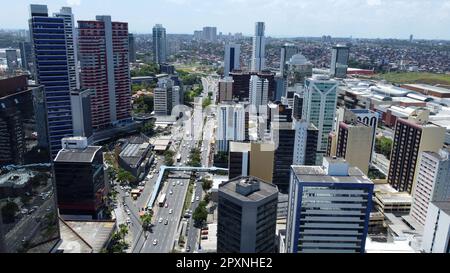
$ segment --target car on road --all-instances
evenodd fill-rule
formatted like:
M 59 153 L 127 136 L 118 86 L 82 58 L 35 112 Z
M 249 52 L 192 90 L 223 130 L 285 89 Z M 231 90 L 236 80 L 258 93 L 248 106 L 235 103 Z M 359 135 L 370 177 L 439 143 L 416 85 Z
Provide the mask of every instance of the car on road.
M 179 184 L 182 186 L 184 186 L 184 183 L 182 182 Z
M 156 239 L 153 240 L 153 245 L 156 246 L 158 244 L 158 240 Z
M 191 251 L 191 247 L 189 246 L 186 247 L 186 252 L 190 252 Z
M 200 199 L 200 197 L 198 195 L 196 198 L 196 201 L 199 201 Z
M 168 225 L 168 219 L 166 219 L 164 223 L 164 225 Z
M 126 221 L 127 224 L 131 224 L 131 219 L 129 217 Z
M 169 212 L 169 214 L 172 214 L 173 213 L 173 209 L 170 209 Z
M 131 215 L 131 211 L 129 210 L 127 210 L 127 215 Z
M 169 206 L 169 204 L 167 202 L 165 205 L 165 208 L 168 208 Z
M 176 182 L 173 182 L 172 185 L 174 188 L 176 186 Z
M 177 184 L 178 185 L 180 185 L 180 181 L 178 179 Z
M 173 195 L 173 191 L 172 190 L 168 193 L 171 195 Z
M 163 222 L 163 218 L 159 218 L 159 219 L 158 223 L 162 223 Z

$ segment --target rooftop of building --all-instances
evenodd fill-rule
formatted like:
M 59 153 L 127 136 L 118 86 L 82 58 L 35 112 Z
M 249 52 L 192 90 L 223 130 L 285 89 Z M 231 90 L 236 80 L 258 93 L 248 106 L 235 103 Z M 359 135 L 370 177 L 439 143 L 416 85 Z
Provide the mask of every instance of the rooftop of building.
M 370 184 L 374 184 L 359 168 L 350 166 L 344 159 L 338 158 L 325 158 L 323 166 L 310 166 L 292 165 L 291 167 L 293 174 L 297 177 L 300 182 L 339 183 L 349 183 Z
M 262 180 L 255 177 L 249 176 L 244 177 L 238 177 L 223 183 L 219 187 L 219 191 L 240 200 L 244 202 L 257 202 L 278 193 L 278 188 L 273 184 L 268 183 Z
M 201 241 L 202 251 L 205 252 L 210 252 L 214 253 L 217 252 L 217 223 L 213 224 L 208 224 L 208 238 L 207 240 L 203 240 Z
M 151 148 L 150 143 L 146 142 L 147 143 L 138 144 L 128 143 L 120 154 L 120 156 L 128 165 L 133 166 L 137 165 L 141 160 L 144 157 L 146 157 L 149 150 Z
M 116 229 L 116 223 L 113 221 L 64 221 L 60 219 L 61 235 L 62 242 L 58 249 L 59 250 L 68 253 L 91 253 L 89 252 L 99 253 L 107 245 Z M 78 246 L 81 249 L 77 249 Z
M 388 204 L 392 205 L 399 204 L 411 204 L 412 202 L 412 196 L 406 192 L 378 192 L 375 194 L 377 199 L 384 204 Z
M 438 93 L 445 94 L 450 94 L 450 89 L 435 86 L 426 84 L 404 84 L 403 86 L 407 88 L 408 87 L 416 88 L 420 89 L 427 90 Z
M 365 249 L 366 253 L 418 253 L 420 252 L 415 250 L 410 246 L 410 242 L 407 240 L 399 240 L 401 239 L 394 240 L 390 242 L 378 242 L 373 240 L 372 238 L 368 237 L 366 241 Z
M 81 149 L 61 149 L 54 160 L 54 162 L 72 162 L 87 163 L 91 163 L 93 160 L 95 156 L 102 148 L 101 146 L 88 146 L 87 148 Z

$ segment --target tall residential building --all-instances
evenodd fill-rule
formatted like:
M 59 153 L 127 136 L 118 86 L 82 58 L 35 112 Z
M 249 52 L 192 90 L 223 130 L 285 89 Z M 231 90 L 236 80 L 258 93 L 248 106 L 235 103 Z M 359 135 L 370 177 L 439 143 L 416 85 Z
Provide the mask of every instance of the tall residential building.
M 220 103 L 233 100 L 233 85 L 234 81 L 233 81 L 232 77 L 225 77 L 224 79 L 220 79 L 218 85 L 218 102 Z
M 246 142 L 229 142 L 229 179 L 233 179 L 240 176 L 253 176 L 270 183 L 272 182 L 273 172 L 273 167 L 275 146 L 274 143 L 268 142 L 264 143 L 254 142 L 250 143 Z
M 167 77 L 163 78 L 159 79 L 158 83 L 157 88 L 154 89 L 154 107 L 155 115 L 160 116 L 168 116 L 172 115 L 172 112 L 175 106 L 180 105 L 183 97 L 182 89 L 178 86 L 175 86 L 175 82 L 171 79 Z
M 369 179 L 356 167 L 352 167 L 343 159 L 324 158 L 322 166 L 292 166 L 288 211 L 286 245 L 286 252 L 291 253 L 364 253 L 370 215 L 372 207 L 373 182 Z
M 293 56 L 299 53 L 299 48 L 295 45 L 290 43 L 286 43 L 281 47 L 280 62 L 280 71 L 281 75 L 285 77 L 286 76 L 287 68 L 288 64 L 287 63 Z
M 250 79 L 250 84 L 249 88 L 250 94 L 250 103 L 251 105 L 257 113 L 261 112 L 263 108 L 267 107 L 268 101 L 269 85 L 269 81 L 256 75 L 252 75 Z
M 323 156 L 326 152 L 328 145 L 328 137 L 330 132 L 332 132 L 336 110 L 337 100 L 337 90 L 338 82 L 323 75 L 314 75 L 313 77 L 306 79 L 305 86 L 305 90 L 303 98 L 302 117 L 308 124 L 312 123 L 318 130 L 317 152 L 316 165 L 321 165 Z
M 312 124 L 306 122 L 305 120 L 295 119 L 293 123 L 293 127 L 295 131 L 295 142 L 293 146 L 293 165 L 302 165 L 311 166 L 316 165 L 318 136 L 318 129 Z
M 167 46 L 166 33 L 166 29 L 160 24 L 156 24 L 153 28 L 153 59 L 155 63 L 159 64 L 166 63 L 167 61 Z
M 276 248 L 276 226 L 278 195 L 277 187 L 257 178 L 245 176 L 234 179 L 223 183 L 219 186 L 218 201 L 217 253 L 274 253 Z
M 438 152 L 443 146 L 446 130 L 445 128 L 439 127 L 428 123 L 429 115 L 429 111 L 418 109 L 410 116 L 408 120 L 404 119 L 398 119 L 397 122 L 394 137 L 394 141 L 390 161 L 390 166 L 388 176 L 388 183 L 392 185 L 395 189 L 401 192 L 407 192 L 412 195 L 417 179 L 420 153 L 425 151 L 434 152 Z
M 250 86 L 251 76 L 257 76 L 262 79 L 266 79 L 269 81 L 268 98 L 272 101 L 275 95 L 276 86 L 275 77 L 275 73 L 271 73 L 270 71 L 252 72 L 245 72 L 241 70 L 236 70 L 238 71 L 230 72 L 230 76 L 232 77 L 234 82 L 233 85 L 233 97 L 241 101 L 249 100 L 250 96 Z
M 364 174 L 368 175 L 371 154 L 372 148 L 373 128 L 366 125 L 355 120 L 345 120 L 345 122 L 340 122 L 339 125 L 338 132 L 336 132 L 336 138 L 335 142 L 329 140 L 327 151 L 327 156 L 336 156 L 344 159 L 351 165 L 359 168 Z
M 265 68 L 265 47 L 266 43 L 265 36 L 265 23 L 263 22 L 257 22 L 255 25 L 255 35 L 253 38 L 253 46 L 252 53 L 251 70 L 254 71 L 263 71 Z
M 129 43 L 129 62 L 131 63 L 135 63 L 136 61 L 136 53 L 135 38 L 133 34 L 131 33 L 130 32 L 128 37 Z
M 80 83 L 78 65 L 77 34 L 75 28 L 74 16 L 70 7 L 62 7 L 59 13 L 55 13 L 54 16 L 55 17 L 64 19 L 64 24 L 66 39 L 66 47 L 68 60 L 69 76 L 70 86 L 71 90 L 78 89 L 80 88 Z
M 331 62 L 330 75 L 333 77 L 341 78 L 345 78 L 347 75 L 348 66 L 349 54 L 350 50 L 348 46 L 342 45 L 337 45 L 332 48 L 332 57 Z
M 239 70 L 240 68 L 240 45 L 238 44 L 226 44 L 225 47 L 224 71 L 224 77 L 228 77 L 233 70 Z
M 370 158 L 371 163 L 374 157 L 374 152 L 376 140 L 376 135 L 378 126 L 379 118 L 379 113 L 376 112 L 368 109 L 351 109 L 348 111 L 350 111 L 355 115 L 356 115 L 357 120 L 362 123 L 373 128 L 372 133 L 373 133 L 372 138 L 372 146 Z
M 217 39 L 217 28 L 215 27 L 211 27 L 205 26 L 207 27 L 203 27 L 202 36 L 203 36 L 203 40 L 210 42 L 215 42 Z
M 70 92 L 71 88 L 68 49 L 65 20 L 64 18 L 48 17 L 48 10 L 46 5 L 30 5 L 31 18 L 29 22 L 35 72 L 36 83 L 44 86 L 46 104 L 47 108 L 47 116 L 49 147 L 52 157 L 56 156 L 61 147 L 61 138 L 73 136 L 72 113 L 71 109 Z
M 241 104 L 231 103 L 223 104 L 223 103 L 218 105 L 217 109 L 217 113 L 218 127 L 216 133 L 216 151 L 223 152 L 228 152 L 229 148 L 229 141 L 244 141 L 245 137 L 245 107 Z
M 121 122 L 125 122 L 131 119 L 131 82 L 129 68 L 128 49 L 128 23 L 118 22 L 112 22 L 110 16 L 97 16 L 95 21 L 78 21 L 79 41 L 79 57 L 81 65 L 81 87 L 84 89 L 90 89 L 94 91 L 91 101 L 92 107 L 92 125 L 94 129 L 102 129 Z
M 51 161 L 48 154 L 48 146 L 46 110 L 43 86 L 30 86 L 27 82 L 27 75 L 19 76 L 0 80 L 0 166 L 11 165 L 21 165 L 35 163 L 43 163 Z
M 420 161 L 418 167 L 419 169 L 417 177 L 416 186 L 413 193 L 413 201 L 410 215 L 423 226 L 425 225 L 428 209 L 430 202 L 442 202 L 450 200 L 450 154 L 449 150 L 441 150 L 437 153 L 433 152 L 422 152 L 420 156 Z
M 422 242 L 422 249 L 427 253 L 450 253 L 450 202 L 448 201 L 446 202 L 432 202 L 430 203 L 427 215 L 426 222 L 423 233 Z
M 107 194 L 107 189 L 105 183 L 105 176 L 103 166 L 103 154 L 101 146 L 88 146 L 86 138 L 82 137 L 73 137 L 62 139 L 62 148 L 53 162 L 58 206 L 60 214 L 79 217 L 83 217 L 87 219 L 103 219 L 103 211 L 105 204 L 105 198 Z
M 71 100 L 73 120 L 73 124 L 74 136 L 84 137 L 88 138 L 92 136 L 93 132 L 92 127 L 92 111 L 91 102 L 92 90 L 86 89 L 88 90 L 71 90 Z

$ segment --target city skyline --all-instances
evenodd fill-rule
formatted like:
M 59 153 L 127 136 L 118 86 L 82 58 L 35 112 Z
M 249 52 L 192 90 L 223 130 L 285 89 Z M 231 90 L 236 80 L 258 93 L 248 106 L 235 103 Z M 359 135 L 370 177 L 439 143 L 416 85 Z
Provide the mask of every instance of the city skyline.
M 137 0 L 125 10 L 118 0 L 109 1 L 108 7 L 98 0 L 89 1 L 77 0 L 58 1 L 54 0 L 19 0 L 9 4 L 8 8 L 9 12 L 0 19 L 0 24 L 3 29 L 27 29 L 27 24 L 20 18 L 27 18 L 30 10 L 23 8 L 32 4 L 47 4 L 50 10 L 57 10 L 62 6 L 71 6 L 75 15 L 75 20 L 83 20 L 87 18 L 92 18 L 99 14 L 105 14 L 110 15 L 118 21 L 129 22 L 131 33 L 150 34 L 153 25 L 159 23 L 165 25 L 169 34 L 192 34 L 194 30 L 207 25 L 216 26 L 220 32 L 225 34 L 239 32 L 252 36 L 255 21 L 264 21 L 267 27 L 265 36 L 290 38 L 295 37 L 319 37 L 323 35 L 330 35 L 334 37 L 383 38 L 408 39 L 411 33 L 417 39 L 450 39 L 446 28 L 450 23 L 450 19 L 447 15 L 450 10 L 450 1 L 433 0 L 427 1 L 415 0 L 411 1 L 401 0 L 392 1 L 380 0 L 349 0 L 297 1 L 289 0 L 285 1 L 227 0 L 218 3 L 211 1 L 204 3 L 198 0 L 158 0 L 153 3 Z M 422 16 L 424 10 L 435 15 L 431 17 Z M 242 20 L 225 20 L 231 16 L 235 18 L 246 18 Z M 408 4 L 408 10 L 404 9 L 404 4 Z M 171 11 L 171 15 L 167 17 L 167 10 Z M 295 26 L 286 29 L 286 25 Z M 331 8 L 324 9 L 325 5 Z M 239 5 L 239 9 L 234 8 Z

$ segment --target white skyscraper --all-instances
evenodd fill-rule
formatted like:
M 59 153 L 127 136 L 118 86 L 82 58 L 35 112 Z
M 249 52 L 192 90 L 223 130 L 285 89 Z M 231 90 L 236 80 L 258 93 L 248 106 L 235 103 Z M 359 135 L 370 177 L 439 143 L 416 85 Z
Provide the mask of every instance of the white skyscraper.
M 260 113 L 261 107 L 262 106 L 267 108 L 268 100 L 269 85 L 269 81 L 256 75 L 252 75 L 250 79 L 250 84 L 249 88 L 250 92 L 250 104 L 255 108 L 257 113 Z
M 265 23 L 263 22 L 257 22 L 255 26 L 255 35 L 253 38 L 253 46 L 252 57 L 251 70 L 254 71 L 260 71 L 264 70 L 265 66 L 265 43 L 266 45 L 265 36 Z
M 218 109 L 218 126 L 216 136 L 217 144 L 217 151 L 223 152 L 227 152 L 229 148 L 229 141 L 243 141 L 245 138 L 245 107 L 241 104 L 228 103 L 224 104 L 220 104 L 217 109 Z
M 318 149 L 316 165 L 320 165 L 322 162 L 323 154 L 327 151 L 329 133 L 332 132 L 335 118 L 337 101 L 337 92 L 338 82 L 334 80 L 330 80 L 326 75 L 314 75 L 313 77 L 306 79 L 306 83 L 303 101 L 303 109 L 302 117 L 309 123 L 314 124 L 319 131 L 317 143 L 317 151 Z
M 70 7 L 62 7 L 59 13 L 55 13 L 54 16 L 58 18 L 63 18 L 64 20 L 65 32 L 67 47 L 66 49 L 67 51 L 69 74 L 70 79 L 69 80 L 71 90 L 78 89 L 80 88 L 80 84 L 78 64 L 77 36 L 77 32 L 75 30 L 75 25 L 74 16 Z
M 225 47 L 224 71 L 224 76 L 227 77 L 229 76 L 229 73 L 236 69 L 240 69 L 240 45 L 238 44 L 227 44 Z
M 420 156 L 419 170 L 415 188 L 413 194 L 413 203 L 411 209 L 411 216 L 421 224 L 425 225 L 428 209 L 430 202 L 442 202 L 450 200 L 450 152 L 447 150 L 442 150 L 438 153 L 430 152 L 422 152 Z
M 287 64 L 291 58 L 295 55 L 299 53 L 299 48 L 293 44 L 287 43 L 283 45 L 281 49 L 280 62 L 280 71 L 281 75 L 286 76 Z

